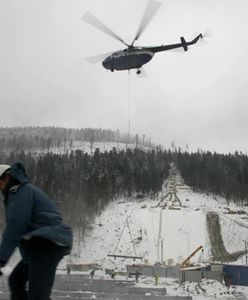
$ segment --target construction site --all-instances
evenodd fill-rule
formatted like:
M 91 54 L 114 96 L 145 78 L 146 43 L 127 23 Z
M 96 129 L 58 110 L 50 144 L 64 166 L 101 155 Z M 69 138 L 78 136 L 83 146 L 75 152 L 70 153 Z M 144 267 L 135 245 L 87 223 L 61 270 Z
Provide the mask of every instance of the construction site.
M 206 223 L 212 254 L 211 260 L 204 261 L 204 248 L 202 245 L 198 245 L 193 251 L 178 264 L 174 266 L 172 266 L 170 261 L 165 262 L 164 255 L 164 246 L 165 243 L 162 234 L 163 214 L 165 210 L 180 210 L 184 208 L 178 194 L 178 189 L 187 189 L 176 167 L 176 163 L 172 163 L 168 180 L 165 184 L 165 189 L 166 193 L 162 196 L 155 207 L 161 208 L 158 221 L 159 225 L 158 237 L 156 246 L 157 248 L 157 264 L 148 266 L 148 261 L 144 260 L 146 264 L 136 264 L 127 265 L 127 272 L 134 275 L 137 271 L 144 276 L 156 276 L 156 273 L 159 277 L 174 278 L 179 279 L 180 284 L 187 281 L 199 282 L 203 279 L 210 279 L 219 281 L 221 283 L 229 285 L 248 285 L 248 266 L 242 265 L 229 265 L 230 262 L 234 262 L 239 258 L 243 256 L 247 256 L 247 250 L 242 250 L 230 253 L 226 250 L 221 233 L 221 227 L 218 213 L 212 212 L 206 212 Z M 192 262 L 192 259 L 197 253 L 200 258 L 200 263 Z M 142 259 L 142 257 L 135 256 L 131 259 Z M 229 282 L 225 279 L 229 277 Z M 135 248 L 134 251 L 136 255 Z
M 59 268 L 52 297 L 57 300 L 66 298 L 77 299 L 130 299 L 139 300 L 149 297 L 149 299 L 186 300 L 198 300 L 197 295 L 209 300 L 218 295 L 226 295 L 238 299 L 247 299 L 247 295 L 240 291 L 240 287 L 248 286 L 247 250 L 245 241 L 248 227 L 247 214 L 245 210 L 240 214 L 241 207 L 227 206 L 225 199 L 218 198 L 196 192 L 186 185 L 177 169 L 172 162 L 169 176 L 165 182 L 162 190 L 157 197 L 151 199 L 141 194 L 137 194 L 133 200 L 122 199 L 118 202 L 112 202 L 101 215 L 96 218 L 91 230 L 83 239 L 79 239 L 75 233 L 75 246 L 70 256 L 62 262 Z M 0 281 L 1 300 L 8 299 L 7 282 L 7 270 Z
M 67 263 L 72 272 L 84 272 L 88 273 L 93 269 L 104 278 L 110 278 L 113 271 L 122 284 L 130 287 L 147 278 L 152 278 L 152 285 L 156 286 L 159 282 L 173 279 L 180 287 L 188 282 L 200 284 L 205 280 L 209 282 L 217 282 L 228 289 L 232 286 L 248 286 L 247 250 L 231 236 L 236 232 L 229 232 L 229 236 L 224 230 L 226 226 L 223 222 L 228 222 L 229 226 L 239 226 L 242 234 L 241 238 L 245 236 L 248 227 L 246 217 L 235 213 L 235 208 L 229 209 L 215 201 L 214 205 L 220 207 L 219 211 L 211 207 L 204 194 L 202 201 L 184 182 L 175 165 L 172 162 L 169 176 L 159 197 L 149 204 L 144 200 L 142 195 L 137 195 L 137 212 L 132 205 L 122 201 L 118 204 L 120 211 L 113 213 L 113 209 L 110 219 L 104 214 L 97 222 L 96 229 L 92 231 L 91 240 L 85 240 L 85 244 L 90 247 L 91 253 L 87 252 L 88 248 L 84 247 L 82 253 L 91 263 Z M 166 285 L 157 287 L 156 291 L 168 296 Z M 93 248 L 90 244 L 92 240 L 97 248 L 101 243 L 102 253 L 96 250 L 96 257 Z M 133 212 L 129 214 L 128 204 Z M 198 221 L 201 215 L 201 226 Z M 184 254 L 176 257 L 177 253 Z M 113 219 L 116 214 L 118 220 Z M 227 240 L 228 235 L 232 241 Z M 118 221 L 118 227 L 114 223 Z M 112 236 L 111 232 L 116 232 Z M 203 226 L 205 231 L 202 231 Z

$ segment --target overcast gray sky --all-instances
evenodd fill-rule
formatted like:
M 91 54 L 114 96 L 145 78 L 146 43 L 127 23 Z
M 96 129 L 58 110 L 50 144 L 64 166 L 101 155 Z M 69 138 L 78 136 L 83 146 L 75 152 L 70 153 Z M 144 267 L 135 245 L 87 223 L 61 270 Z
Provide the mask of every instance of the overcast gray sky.
M 129 105 L 128 72 L 122 71 L 112 73 L 104 69 L 101 64 L 92 66 L 84 59 L 90 56 L 125 48 L 121 43 L 92 27 L 80 19 L 86 11 L 91 11 L 127 42 L 131 42 L 135 34 L 147 2 L 145 0 L 0 0 L 0 87 L 1 111 L 0 126 L 60 126 L 77 128 L 88 127 L 111 129 L 119 129 L 123 132 L 128 132 Z M 201 149 L 222 152 L 240 150 L 248 154 L 247 132 L 248 124 L 248 84 L 247 80 L 248 60 L 248 23 L 247 18 L 248 0 L 161 0 L 162 6 L 136 44 L 145 46 L 177 43 L 183 35 L 187 41 L 200 32 L 211 31 L 213 35 L 206 38 L 207 44 L 191 46 L 189 52 L 183 53 L 166 51 L 157 54 L 145 67 L 148 78 L 137 78 L 135 71 L 131 71 L 131 133 L 145 134 L 155 142 L 169 148 L 172 141 L 183 148 L 188 144 L 190 150 Z

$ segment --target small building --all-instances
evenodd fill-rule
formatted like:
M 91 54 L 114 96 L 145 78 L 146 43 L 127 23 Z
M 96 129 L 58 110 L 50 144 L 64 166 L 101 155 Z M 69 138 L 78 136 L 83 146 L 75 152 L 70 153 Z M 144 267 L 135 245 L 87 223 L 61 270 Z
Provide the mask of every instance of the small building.
M 228 276 L 230 279 L 230 283 L 231 285 L 235 285 L 248 286 L 248 266 L 246 265 L 228 265 L 224 264 L 223 267 L 223 271 L 224 275 L 228 275 Z
M 191 270 L 187 269 L 183 270 L 180 271 L 180 282 L 190 281 L 194 281 L 197 282 L 204 278 L 217 280 L 218 281 L 222 283 L 226 283 L 227 285 L 226 278 L 228 278 L 228 285 L 235 285 L 248 286 L 248 266 L 246 265 L 240 265 L 218 264 L 211 264 L 210 266 L 197 270 Z
M 200 282 L 203 278 L 208 279 L 210 279 L 218 281 L 223 284 L 223 265 L 210 265 L 212 266 L 200 267 L 194 267 L 182 269 L 180 271 L 180 277 L 179 279 L 181 283 L 186 282 L 184 281 Z

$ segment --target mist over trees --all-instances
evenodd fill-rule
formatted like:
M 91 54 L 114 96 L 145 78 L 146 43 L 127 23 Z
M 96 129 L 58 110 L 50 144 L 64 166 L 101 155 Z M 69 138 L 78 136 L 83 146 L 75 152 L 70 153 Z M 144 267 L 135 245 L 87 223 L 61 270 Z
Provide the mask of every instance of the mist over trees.
M 121 134 L 119 130 L 115 131 L 111 130 L 87 128 L 76 129 L 57 127 L 0 127 L 0 152 L 10 152 L 14 150 L 17 152 L 25 151 L 26 152 L 39 152 L 37 153 L 53 151 L 56 149 L 60 152 L 66 152 L 67 149 L 78 147 L 80 142 L 88 142 L 92 144 L 97 142 L 99 143 L 108 142 L 141 145 L 145 147 L 156 147 L 151 141 L 150 138 L 143 135 L 139 137 L 138 135 Z

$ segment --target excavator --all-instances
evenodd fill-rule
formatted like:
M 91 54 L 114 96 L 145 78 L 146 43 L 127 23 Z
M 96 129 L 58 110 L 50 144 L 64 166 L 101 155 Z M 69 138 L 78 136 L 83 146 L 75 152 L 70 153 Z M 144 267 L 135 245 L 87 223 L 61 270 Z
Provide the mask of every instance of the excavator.
M 201 245 L 198 247 L 185 259 L 184 260 L 180 265 L 181 268 L 185 268 L 193 265 L 191 263 L 190 260 L 196 253 L 202 249 L 203 251 L 203 246 Z

